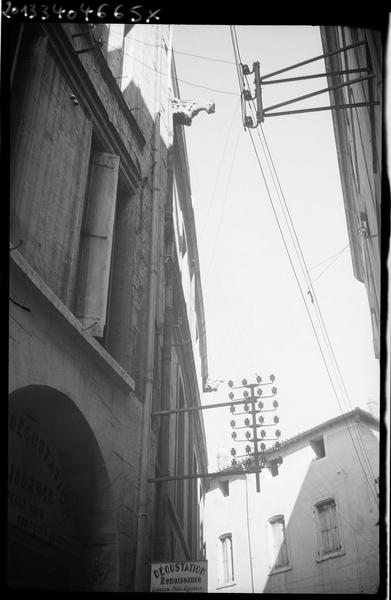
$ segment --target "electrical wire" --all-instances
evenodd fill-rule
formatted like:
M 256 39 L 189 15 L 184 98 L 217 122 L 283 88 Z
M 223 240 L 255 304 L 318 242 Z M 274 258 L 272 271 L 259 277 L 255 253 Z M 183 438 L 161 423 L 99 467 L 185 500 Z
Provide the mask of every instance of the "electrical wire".
M 215 257 L 215 253 L 217 244 L 221 230 L 226 203 L 228 191 L 228 187 L 231 177 L 233 171 L 234 163 L 240 139 L 240 135 L 242 131 L 240 127 L 238 134 L 235 145 L 228 177 L 226 184 L 224 198 L 222 205 L 220 216 L 218 223 L 218 229 L 216 234 L 214 238 L 214 244 L 205 279 L 208 280 L 209 275 L 213 261 Z
M 229 127 L 225 143 L 221 159 L 218 171 L 213 190 L 208 206 L 207 211 L 202 227 L 200 231 L 200 236 L 202 239 L 208 219 L 209 214 L 214 198 L 215 193 L 217 188 L 217 183 L 219 179 L 220 174 L 224 160 L 229 138 L 239 105 L 239 101 L 234 110 L 231 121 Z
M 218 93 L 230 95 L 238 96 L 240 95 L 236 92 L 225 90 L 221 90 L 199 84 L 197 84 L 177 78 L 175 79 L 180 82 L 197 88 L 204 89 Z M 143 62 L 126 52 L 122 49 L 122 55 L 125 55 L 149 69 L 166 77 L 171 77 L 171 74 L 161 72 L 147 64 Z M 108 43 L 107 46 L 113 49 L 118 51 L 119 49 L 112 45 Z
M 320 279 L 321 276 L 342 256 L 342 252 L 334 258 L 320 273 L 316 278 L 312 280 L 312 284 L 313 284 Z
M 262 128 L 261 128 L 268 153 L 264 152 L 270 169 L 270 160 L 272 165 L 271 175 L 274 172 L 273 182 L 285 217 L 300 265 L 306 281 L 309 285 L 309 291 L 312 290 L 312 296 L 315 300 L 316 312 L 318 319 L 324 338 L 327 342 L 326 347 L 328 351 L 332 364 L 337 370 L 350 405 L 350 401 L 342 377 L 323 319 L 301 249 L 285 199 L 282 190 L 268 146 Z M 250 129 L 249 130 L 250 136 L 257 159 L 270 201 L 294 274 L 316 337 L 318 344 L 335 396 L 340 407 L 342 415 L 344 413 L 329 370 L 315 327 L 301 288 L 300 283 L 289 252 L 274 206 L 272 198 L 255 144 Z M 373 491 L 362 463 L 348 425 L 346 421 L 346 423 L 349 433 L 364 475 L 367 481 L 369 488 L 377 501 L 377 496 Z M 232 35 L 233 40 L 235 59 L 237 62 L 240 57 L 237 40 Z M 361 449 L 366 460 L 368 469 L 372 470 L 362 442 L 360 434 L 357 435 L 361 442 Z M 276 183 L 275 177 L 277 180 L 283 202 L 281 200 Z M 258 129 L 257 130 L 258 135 L 262 145 L 262 141 Z
M 333 258 L 340 255 L 342 252 L 350 246 L 349 242 L 346 246 L 345 246 L 340 250 L 322 261 L 313 266 L 309 269 L 310 271 L 322 265 Z
M 261 126 L 264 143 L 263 144 L 257 127 L 257 131 L 269 168 L 271 163 L 272 168 L 271 172 L 273 181 L 278 198 L 285 217 L 298 260 L 312 300 L 315 300 L 315 312 L 326 342 L 326 346 L 332 365 L 338 372 L 337 380 L 341 389 L 345 392 L 347 405 L 351 411 L 352 407 L 347 390 L 328 334 L 316 296 L 308 270 L 294 226 L 290 213 L 275 167 L 265 135 Z M 366 454 L 359 431 L 358 432 L 358 442 L 361 448 L 369 470 L 372 471 L 370 462 Z M 343 410 L 337 398 L 342 414 Z M 252 103 L 255 112 L 254 101 Z M 266 146 L 267 155 L 264 148 Z M 354 444 L 353 437 L 351 442 Z M 374 478 L 373 471 L 371 476 Z M 278 186 L 276 185 L 277 180 Z
M 177 50 L 174 49 L 173 52 L 175 54 L 179 54 L 193 57 L 201 59 L 212 62 L 218 62 L 225 63 L 231 65 L 235 64 L 234 62 L 226 59 L 222 59 L 211 57 L 204 56 Z M 136 42 L 141 44 L 165 49 L 165 46 L 161 44 L 156 44 L 137 39 L 131 36 L 129 39 Z M 123 34 L 119 33 L 111 32 L 109 36 L 118 37 L 123 39 Z

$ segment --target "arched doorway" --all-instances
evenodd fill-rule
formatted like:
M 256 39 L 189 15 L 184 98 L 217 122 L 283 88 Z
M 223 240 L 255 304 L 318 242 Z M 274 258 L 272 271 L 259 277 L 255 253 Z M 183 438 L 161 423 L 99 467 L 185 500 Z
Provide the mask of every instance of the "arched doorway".
M 118 547 L 116 525 L 111 489 L 104 461 L 95 436 L 87 421 L 71 399 L 54 389 L 44 386 L 28 386 L 11 393 L 9 402 L 8 507 L 8 586 L 14 588 L 53 590 L 110 591 L 116 589 L 118 580 Z

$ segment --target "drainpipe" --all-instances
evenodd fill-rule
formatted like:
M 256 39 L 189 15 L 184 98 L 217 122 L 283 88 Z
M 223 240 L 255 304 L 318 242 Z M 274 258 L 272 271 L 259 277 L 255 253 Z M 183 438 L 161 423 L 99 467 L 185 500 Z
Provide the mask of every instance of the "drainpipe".
M 167 166 L 168 175 L 167 180 L 167 199 L 164 230 L 165 246 L 165 306 L 161 377 L 161 410 L 167 410 L 172 408 L 170 402 L 172 382 L 171 372 L 174 311 L 174 250 L 175 244 L 173 220 L 173 187 L 174 183 L 173 160 L 173 133 L 172 128 L 169 133 L 168 145 Z M 167 514 L 169 498 L 170 485 L 168 481 L 157 484 L 156 536 L 155 540 L 154 555 L 157 561 L 167 561 L 173 558 L 169 553 L 169 531 L 167 519 Z M 170 415 L 164 415 L 160 417 L 159 439 L 158 447 L 160 472 L 162 476 L 169 476 L 169 463 L 171 447 L 170 424 Z M 171 111 L 169 107 L 168 114 L 168 122 L 172 124 Z
M 160 103 L 161 81 L 160 73 L 161 69 L 161 48 L 159 48 L 159 40 L 161 27 L 157 26 L 158 67 L 156 77 L 156 107 L 154 133 L 154 139 L 152 148 L 153 166 L 152 205 L 151 240 L 150 253 L 149 284 L 145 372 L 142 419 L 139 491 L 137 513 L 136 559 L 135 566 L 135 591 L 145 592 L 146 579 L 146 539 L 148 492 L 148 472 L 150 455 L 152 402 L 153 398 L 154 370 L 155 323 L 156 309 L 159 259 L 158 248 L 160 205 L 159 172 L 160 166 Z

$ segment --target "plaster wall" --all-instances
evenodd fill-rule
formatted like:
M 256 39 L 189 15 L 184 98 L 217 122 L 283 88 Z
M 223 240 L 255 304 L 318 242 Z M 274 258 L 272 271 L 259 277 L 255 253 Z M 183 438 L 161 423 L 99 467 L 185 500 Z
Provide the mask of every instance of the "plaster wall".
M 358 449 L 361 440 L 364 444 L 371 467 L 366 466 L 365 477 L 345 424 L 325 431 L 324 436 L 326 456 L 318 459 L 309 445 L 299 445 L 287 455 L 282 450 L 283 463 L 279 468 L 279 475 L 274 478 L 266 468 L 261 475 L 261 492 L 256 494 L 254 475 L 248 475 L 247 491 L 244 477 L 230 480 L 230 494 L 224 497 L 216 481 L 206 496 L 207 554 L 209 569 L 209 592 L 225 591 L 251 593 L 374 593 L 378 584 L 378 510 L 375 502 L 373 480 L 370 490 L 366 478 L 378 473 L 378 443 L 371 429 L 359 422 L 360 438 L 354 424 L 350 423 L 350 431 Z M 328 497 L 336 500 L 342 543 L 342 552 L 331 558 L 318 560 L 314 505 Z M 232 585 L 227 589 L 219 587 L 216 545 L 219 535 L 232 532 L 235 577 Z M 288 567 L 273 570 L 274 562 L 269 518 L 284 514 L 289 560 Z

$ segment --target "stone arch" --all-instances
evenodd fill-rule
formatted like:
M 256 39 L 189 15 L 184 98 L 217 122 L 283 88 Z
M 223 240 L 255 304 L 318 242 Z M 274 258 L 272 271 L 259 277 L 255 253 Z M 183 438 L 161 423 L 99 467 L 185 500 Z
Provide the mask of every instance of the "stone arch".
M 118 536 L 114 502 L 107 469 L 96 437 L 88 422 L 72 400 L 61 392 L 48 386 L 30 385 L 12 392 L 9 397 L 9 438 L 8 545 L 8 586 L 19 588 L 94 591 L 114 591 L 118 589 L 119 571 Z

